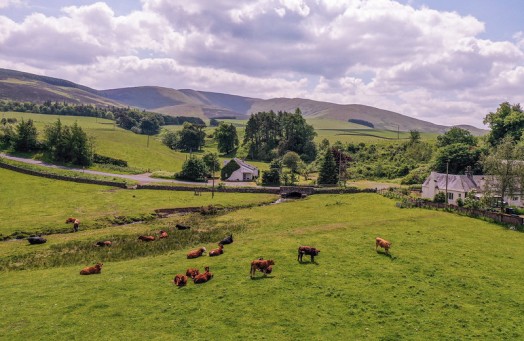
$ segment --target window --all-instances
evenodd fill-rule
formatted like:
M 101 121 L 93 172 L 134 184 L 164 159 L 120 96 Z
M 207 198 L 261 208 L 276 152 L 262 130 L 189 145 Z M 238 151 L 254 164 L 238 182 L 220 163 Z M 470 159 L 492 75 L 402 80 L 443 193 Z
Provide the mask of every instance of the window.
M 458 196 L 458 198 L 461 198 L 461 193 L 459 193 Z
M 453 200 L 454 196 L 454 193 L 448 193 L 448 200 Z
M 519 197 L 513 197 L 512 200 L 514 201 L 518 201 L 519 199 Z

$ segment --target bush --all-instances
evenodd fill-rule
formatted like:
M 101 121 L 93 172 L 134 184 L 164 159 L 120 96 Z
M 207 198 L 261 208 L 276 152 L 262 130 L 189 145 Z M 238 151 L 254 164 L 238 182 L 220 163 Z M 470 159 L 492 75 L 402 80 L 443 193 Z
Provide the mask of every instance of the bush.
M 457 204 L 459 207 L 463 207 L 464 206 L 464 202 L 463 202 L 462 198 L 458 198 L 457 200 Z
M 100 155 L 95 153 L 93 158 L 93 162 L 95 163 L 102 164 L 108 164 L 123 167 L 128 167 L 128 165 L 127 161 L 119 159 L 112 158 L 107 156 Z
M 435 195 L 433 201 L 436 203 L 445 203 L 446 199 L 445 193 L 444 192 L 440 192 L 436 194 Z
M 280 173 L 278 168 L 272 168 L 268 171 L 266 171 L 262 172 L 262 185 L 267 186 L 279 186 L 280 184 Z
M 182 167 L 182 171 L 174 176 L 178 179 L 194 181 L 206 181 L 206 177 L 208 173 L 208 171 L 205 163 L 202 159 L 194 157 L 190 157 L 189 159 L 185 161 Z

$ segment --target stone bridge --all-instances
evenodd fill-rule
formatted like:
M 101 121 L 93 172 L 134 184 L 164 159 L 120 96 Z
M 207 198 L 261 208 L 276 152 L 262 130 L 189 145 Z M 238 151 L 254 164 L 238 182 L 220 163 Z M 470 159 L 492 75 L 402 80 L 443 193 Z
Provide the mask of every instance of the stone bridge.
M 280 189 L 280 193 L 281 197 L 304 197 L 315 193 L 315 191 L 313 187 L 296 186 L 281 186 Z

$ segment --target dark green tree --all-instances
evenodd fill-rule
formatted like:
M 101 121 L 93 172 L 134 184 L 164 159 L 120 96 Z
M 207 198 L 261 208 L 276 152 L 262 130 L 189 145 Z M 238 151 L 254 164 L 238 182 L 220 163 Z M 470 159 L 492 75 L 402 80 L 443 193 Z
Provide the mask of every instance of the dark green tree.
M 37 134 L 37 130 L 33 123 L 33 120 L 29 119 L 27 122 L 22 119 L 16 126 L 16 133 L 12 141 L 13 149 L 19 152 L 27 152 L 36 151 L 38 148 Z
M 182 130 L 178 132 L 178 144 L 177 148 L 181 150 L 188 151 L 196 151 L 200 150 L 203 145 L 205 140 L 205 133 L 203 130 L 203 126 L 195 125 L 189 122 L 185 122 Z
M 319 175 L 317 180 L 318 184 L 328 184 L 333 185 L 338 183 L 338 170 L 337 165 L 331 150 L 327 150 L 324 154 L 322 159 L 320 163 Z
M 452 144 L 438 150 L 435 160 L 434 168 L 437 172 L 444 173 L 446 172 L 446 165 L 449 161 L 449 168 L 448 170 L 449 174 L 463 174 L 468 166 L 471 167 L 474 174 L 482 174 L 482 167 L 480 163 L 480 159 L 483 153 L 482 148 L 473 147 L 463 144 Z
M 410 130 L 409 143 L 410 144 L 415 144 L 419 142 L 420 142 L 421 136 L 420 132 L 416 130 Z
M 182 167 L 182 171 L 180 173 L 176 174 L 176 178 L 185 180 L 196 181 L 206 181 L 207 174 L 209 173 L 205 162 L 201 159 L 194 156 L 190 156 L 184 163 Z
M 296 152 L 290 151 L 289 150 L 282 158 L 282 164 L 287 167 L 291 169 L 292 172 L 297 172 L 297 170 L 299 166 L 302 161 L 300 157 Z
M 490 133 L 487 136 L 487 142 L 492 146 L 497 146 L 507 135 L 514 141 L 518 141 L 521 139 L 524 128 L 524 113 L 519 104 L 512 105 L 507 102 L 502 102 L 495 113 L 491 112 L 484 118 L 483 123 L 488 125 L 491 129 Z
M 477 141 L 476 137 L 472 135 L 470 131 L 457 127 L 453 127 L 442 135 L 437 136 L 437 140 L 436 147 L 444 147 L 453 144 L 459 143 L 464 144 L 470 146 L 477 146 Z
M 215 127 L 219 125 L 220 122 L 217 120 L 213 118 L 211 119 L 210 120 L 210 125 L 211 127 Z
M 209 172 L 208 176 L 209 175 L 213 175 L 211 173 L 220 171 L 221 167 L 220 166 L 220 162 L 219 157 L 217 153 L 210 153 L 212 152 L 204 154 L 202 158 Z
M 224 154 L 228 154 L 234 150 L 239 147 L 239 141 L 236 128 L 233 124 L 229 124 L 224 122 L 221 122 L 218 127 L 215 131 L 214 136 L 217 142 L 218 146 L 218 151 Z
M 162 143 L 167 146 L 171 149 L 175 150 L 178 149 L 179 135 L 177 132 L 168 130 L 164 130 L 164 134 L 162 136 Z

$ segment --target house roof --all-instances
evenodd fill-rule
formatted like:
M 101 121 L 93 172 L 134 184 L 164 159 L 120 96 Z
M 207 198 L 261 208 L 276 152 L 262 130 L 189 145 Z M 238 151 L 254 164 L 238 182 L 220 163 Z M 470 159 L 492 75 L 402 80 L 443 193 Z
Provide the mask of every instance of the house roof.
M 258 170 L 257 167 L 254 166 L 249 164 L 238 158 L 233 158 L 233 159 L 239 166 L 244 167 L 248 169 L 253 171 L 257 171 Z
M 449 174 L 447 175 L 444 173 L 431 172 L 430 176 L 427 178 L 423 184 L 423 186 L 430 186 L 432 182 L 435 185 L 440 189 L 446 189 L 446 176 L 447 178 L 447 187 L 448 191 L 452 191 L 469 192 L 473 190 L 482 191 L 482 187 L 484 183 L 484 176 L 480 175 L 461 175 Z

